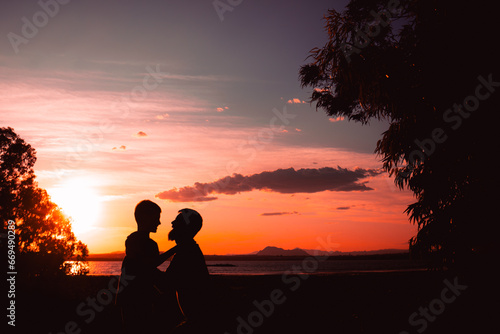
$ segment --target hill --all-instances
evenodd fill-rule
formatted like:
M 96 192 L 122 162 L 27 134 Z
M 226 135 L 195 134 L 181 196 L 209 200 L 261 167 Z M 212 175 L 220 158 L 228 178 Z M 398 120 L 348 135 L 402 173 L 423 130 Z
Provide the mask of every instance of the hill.
M 307 252 L 299 248 L 292 249 L 290 250 L 286 250 L 282 248 L 270 246 L 268 246 L 263 249 L 257 252 L 255 255 L 260 256 L 307 256 L 311 255 Z
M 409 250 L 401 249 L 386 249 L 367 251 L 354 251 L 350 252 L 332 251 L 324 251 L 313 249 L 306 249 L 296 248 L 289 250 L 277 247 L 272 246 L 268 246 L 263 249 L 259 251 L 251 253 L 260 256 L 311 256 L 309 255 L 318 256 L 354 256 L 373 255 L 390 254 L 407 253 Z
M 304 249 L 308 254 L 313 255 L 334 256 L 338 255 L 341 256 L 348 255 L 352 256 L 367 255 L 371 255 L 392 254 L 407 253 L 409 249 L 386 249 L 367 251 L 353 251 L 349 252 L 335 251 L 324 251 L 313 249 Z

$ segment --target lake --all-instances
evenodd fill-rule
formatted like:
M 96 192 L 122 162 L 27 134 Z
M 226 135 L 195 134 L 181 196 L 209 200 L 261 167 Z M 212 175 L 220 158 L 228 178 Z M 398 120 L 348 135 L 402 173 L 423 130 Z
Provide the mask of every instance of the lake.
M 219 275 L 280 275 L 284 273 L 295 274 L 313 274 L 317 275 L 339 273 L 374 272 L 406 271 L 413 270 L 423 270 L 423 264 L 407 260 L 318 260 L 312 257 L 309 257 L 302 260 L 233 261 L 206 261 L 210 274 Z M 120 275 L 121 261 L 88 261 L 89 271 L 89 275 Z M 169 263 L 168 261 L 157 267 L 163 271 L 167 269 Z

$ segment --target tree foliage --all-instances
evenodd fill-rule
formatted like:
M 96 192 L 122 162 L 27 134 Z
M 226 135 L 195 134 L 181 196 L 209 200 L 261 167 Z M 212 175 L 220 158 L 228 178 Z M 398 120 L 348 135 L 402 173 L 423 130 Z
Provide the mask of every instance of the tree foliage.
M 497 184 L 498 177 L 486 177 L 485 170 L 492 153 L 499 151 L 494 129 L 498 126 L 498 92 L 491 86 L 489 90 L 484 85 L 480 89 L 483 99 L 476 98 L 481 80 L 500 82 L 497 53 L 492 42 L 494 9 L 485 4 L 443 1 L 423 1 L 351 0 L 343 13 L 331 9 L 325 17 L 328 40 L 325 46 L 311 49 L 309 57 L 312 61 L 301 67 L 299 75 L 303 87 L 312 87 L 311 102 L 331 116 L 339 116 L 366 124 L 372 119 L 386 119 L 391 123 L 378 142 L 375 151 L 382 159 L 384 169 L 392 175 L 400 188 L 408 188 L 414 192 L 416 202 L 407 207 L 410 220 L 418 225 L 418 234 L 409 241 L 412 254 L 431 255 L 442 265 L 451 265 L 480 253 L 485 254 L 492 251 L 493 237 L 489 232 L 494 198 L 486 192 L 491 183 Z
M 36 153 L 34 149 L 14 132 L 13 128 L 0 128 L 0 216 L 4 224 L 4 230 L 9 220 L 14 220 L 16 224 L 16 231 L 17 251 L 16 262 L 23 268 L 19 269 L 19 274 L 53 274 L 67 271 L 68 267 L 63 266 L 64 261 L 71 258 L 83 262 L 88 254 L 87 246 L 77 239 L 71 230 L 71 221 L 50 198 L 46 191 L 38 187 L 33 169 L 36 159 Z

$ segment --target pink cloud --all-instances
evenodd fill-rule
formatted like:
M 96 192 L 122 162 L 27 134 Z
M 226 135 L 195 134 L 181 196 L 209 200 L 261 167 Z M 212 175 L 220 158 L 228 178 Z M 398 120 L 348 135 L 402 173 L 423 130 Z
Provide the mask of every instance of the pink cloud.
M 224 107 L 220 107 L 216 108 L 217 113 L 218 112 L 221 112 L 230 108 L 226 106 Z
M 336 122 L 343 121 L 345 118 L 343 116 L 339 116 L 337 117 L 333 117 L 329 118 L 329 121 L 333 123 Z
M 297 104 L 306 103 L 305 101 L 301 101 L 301 100 L 297 98 L 294 98 L 287 101 L 288 104 Z
M 118 147 L 113 147 L 112 150 L 115 151 L 122 151 L 126 150 L 126 146 L 124 145 L 122 145 Z
M 141 131 L 137 132 L 139 133 L 134 134 L 135 137 L 139 137 L 139 138 L 143 137 L 147 137 L 148 136 L 145 132 Z
M 170 115 L 168 113 L 164 113 L 166 114 L 163 114 L 155 116 L 156 119 L 161 120 L 162 120 L 169 117 Z

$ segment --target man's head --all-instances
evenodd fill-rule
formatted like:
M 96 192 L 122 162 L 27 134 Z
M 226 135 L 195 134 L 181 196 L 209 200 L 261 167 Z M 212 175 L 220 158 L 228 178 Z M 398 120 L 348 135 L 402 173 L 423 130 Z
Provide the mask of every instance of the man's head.
M 200 214 L 196 211 L 191 209 L 186 208 L 178 211 L 178 214 L 174 221 L 172 221 L 172 230 L 170 231 L 168 236 L 169 240 L 174 240 L 178 243 L 187 240 L 193 239 L 194 237 L 202 227 L 202 218 Z
M 161 224 L 160 222 L 161 208 L 155 203 L 149 200 L 143 200 L 136 205 L 134 214 L 138 227 L 139 231 L 151 232 L 155 233 L 157 231 L 157 227 Z

